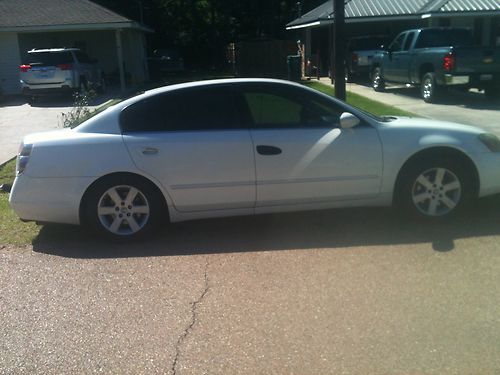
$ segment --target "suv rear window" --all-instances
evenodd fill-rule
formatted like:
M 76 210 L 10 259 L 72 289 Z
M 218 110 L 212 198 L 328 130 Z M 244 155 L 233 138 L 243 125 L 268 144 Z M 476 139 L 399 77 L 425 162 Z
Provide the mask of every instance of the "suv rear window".
M 73 57 L 70 51 L 64 51 L 62 52 L 36 52 L 28 53 L 25 60 L 25 64 L 40 66 L 55 66 L 61 64 L 66 64 L 73 63 Z

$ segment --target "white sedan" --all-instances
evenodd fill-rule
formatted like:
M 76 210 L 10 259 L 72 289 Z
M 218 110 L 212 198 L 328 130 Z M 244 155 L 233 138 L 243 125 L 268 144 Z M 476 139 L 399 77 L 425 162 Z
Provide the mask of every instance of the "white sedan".
M 138 237 L 167 222 L 204 218 L 353 206 L 388 206 L 394 204 L 412 214 L 429 218 L 450 216 L 475 198 L 500 192 L 500 142 L 497 137 L 474 127 L 421 119 L 372 116 L 340 101 L 298 84 L 270 79 L 233 79 L 198 82 L 164 87 L 149 91 L 117 104 L 88 120 L 76 128 L 30 135 L 25 138 L 19 152 L 16 177 L 10 196 L 10 204 L 22 220 L 86 225 L 103 234 L 120 238 Z

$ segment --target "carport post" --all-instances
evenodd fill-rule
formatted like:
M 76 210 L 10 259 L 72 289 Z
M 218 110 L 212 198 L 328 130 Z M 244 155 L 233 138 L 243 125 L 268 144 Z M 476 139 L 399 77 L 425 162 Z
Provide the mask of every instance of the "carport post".
M 122 92 L 125 91 L 126 86 L 125 83 L 125 77 L 123 59 L 123 54 L 122 41 L 121 34 L 122 30 L 118 28 L 115 32 L 116 45 L 117 51 L 118 66 L 119 70 L 120 82 L 120 87 Z

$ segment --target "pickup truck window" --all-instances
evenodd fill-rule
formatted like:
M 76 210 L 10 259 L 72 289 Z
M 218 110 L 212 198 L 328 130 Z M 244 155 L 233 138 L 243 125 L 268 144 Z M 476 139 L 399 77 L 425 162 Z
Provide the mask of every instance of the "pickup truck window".
M 429 29 L 427 30 L 422 30 L 418 38 L 415 48 L 449 47 L 450 46 L 470 46 L 474 44 L 472 36 L 469 30 L 465 29 Z
M 404 34 L 400 34 L 391 44 L 390 43 L 389 50 L 396 52 L 401 50 L 403 45 L 403 41 L 406 34 L 402 33 Z
M 404 43 L 403 50 L 404 51 L 408 51 L 410 48 L 412 44 L 415 34 L 415 32 L 410 32 L 409 34 L 408 32 L 406 39 Z

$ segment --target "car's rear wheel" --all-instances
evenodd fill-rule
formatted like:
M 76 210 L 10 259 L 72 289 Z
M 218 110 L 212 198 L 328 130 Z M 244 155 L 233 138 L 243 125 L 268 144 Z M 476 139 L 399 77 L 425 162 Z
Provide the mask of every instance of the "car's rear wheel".
M 450 216 L 457 213 L 471 201 L 473 189 L 471 182 L 473 180 L 469 174 L 467 169 L 457 161 L 450 159 L 443 159 L 441 160 L 420 160 L 407 167 L 402 173 L 401 178 L 396 197 L 396 202 L 400 207 L 414 216 L 429 218 L 440 218 Z
M 383 77 L 381 68 L 376 66 L 373 70 L 372 75 L 372 87 L 375 91 L 380 92 L 381 92 L 385 90 L 385 81 Z
M 143 179 L 130 176 L 114 176 L 98 182 L 91 188 L 84 199 L 82 209 L 85 223 L 95 231 L 110 238 L 121 239 L 133 239 L 141 237 L 155 229 L 159 224 L 166 213 L 162 198 L 159 192 Z

